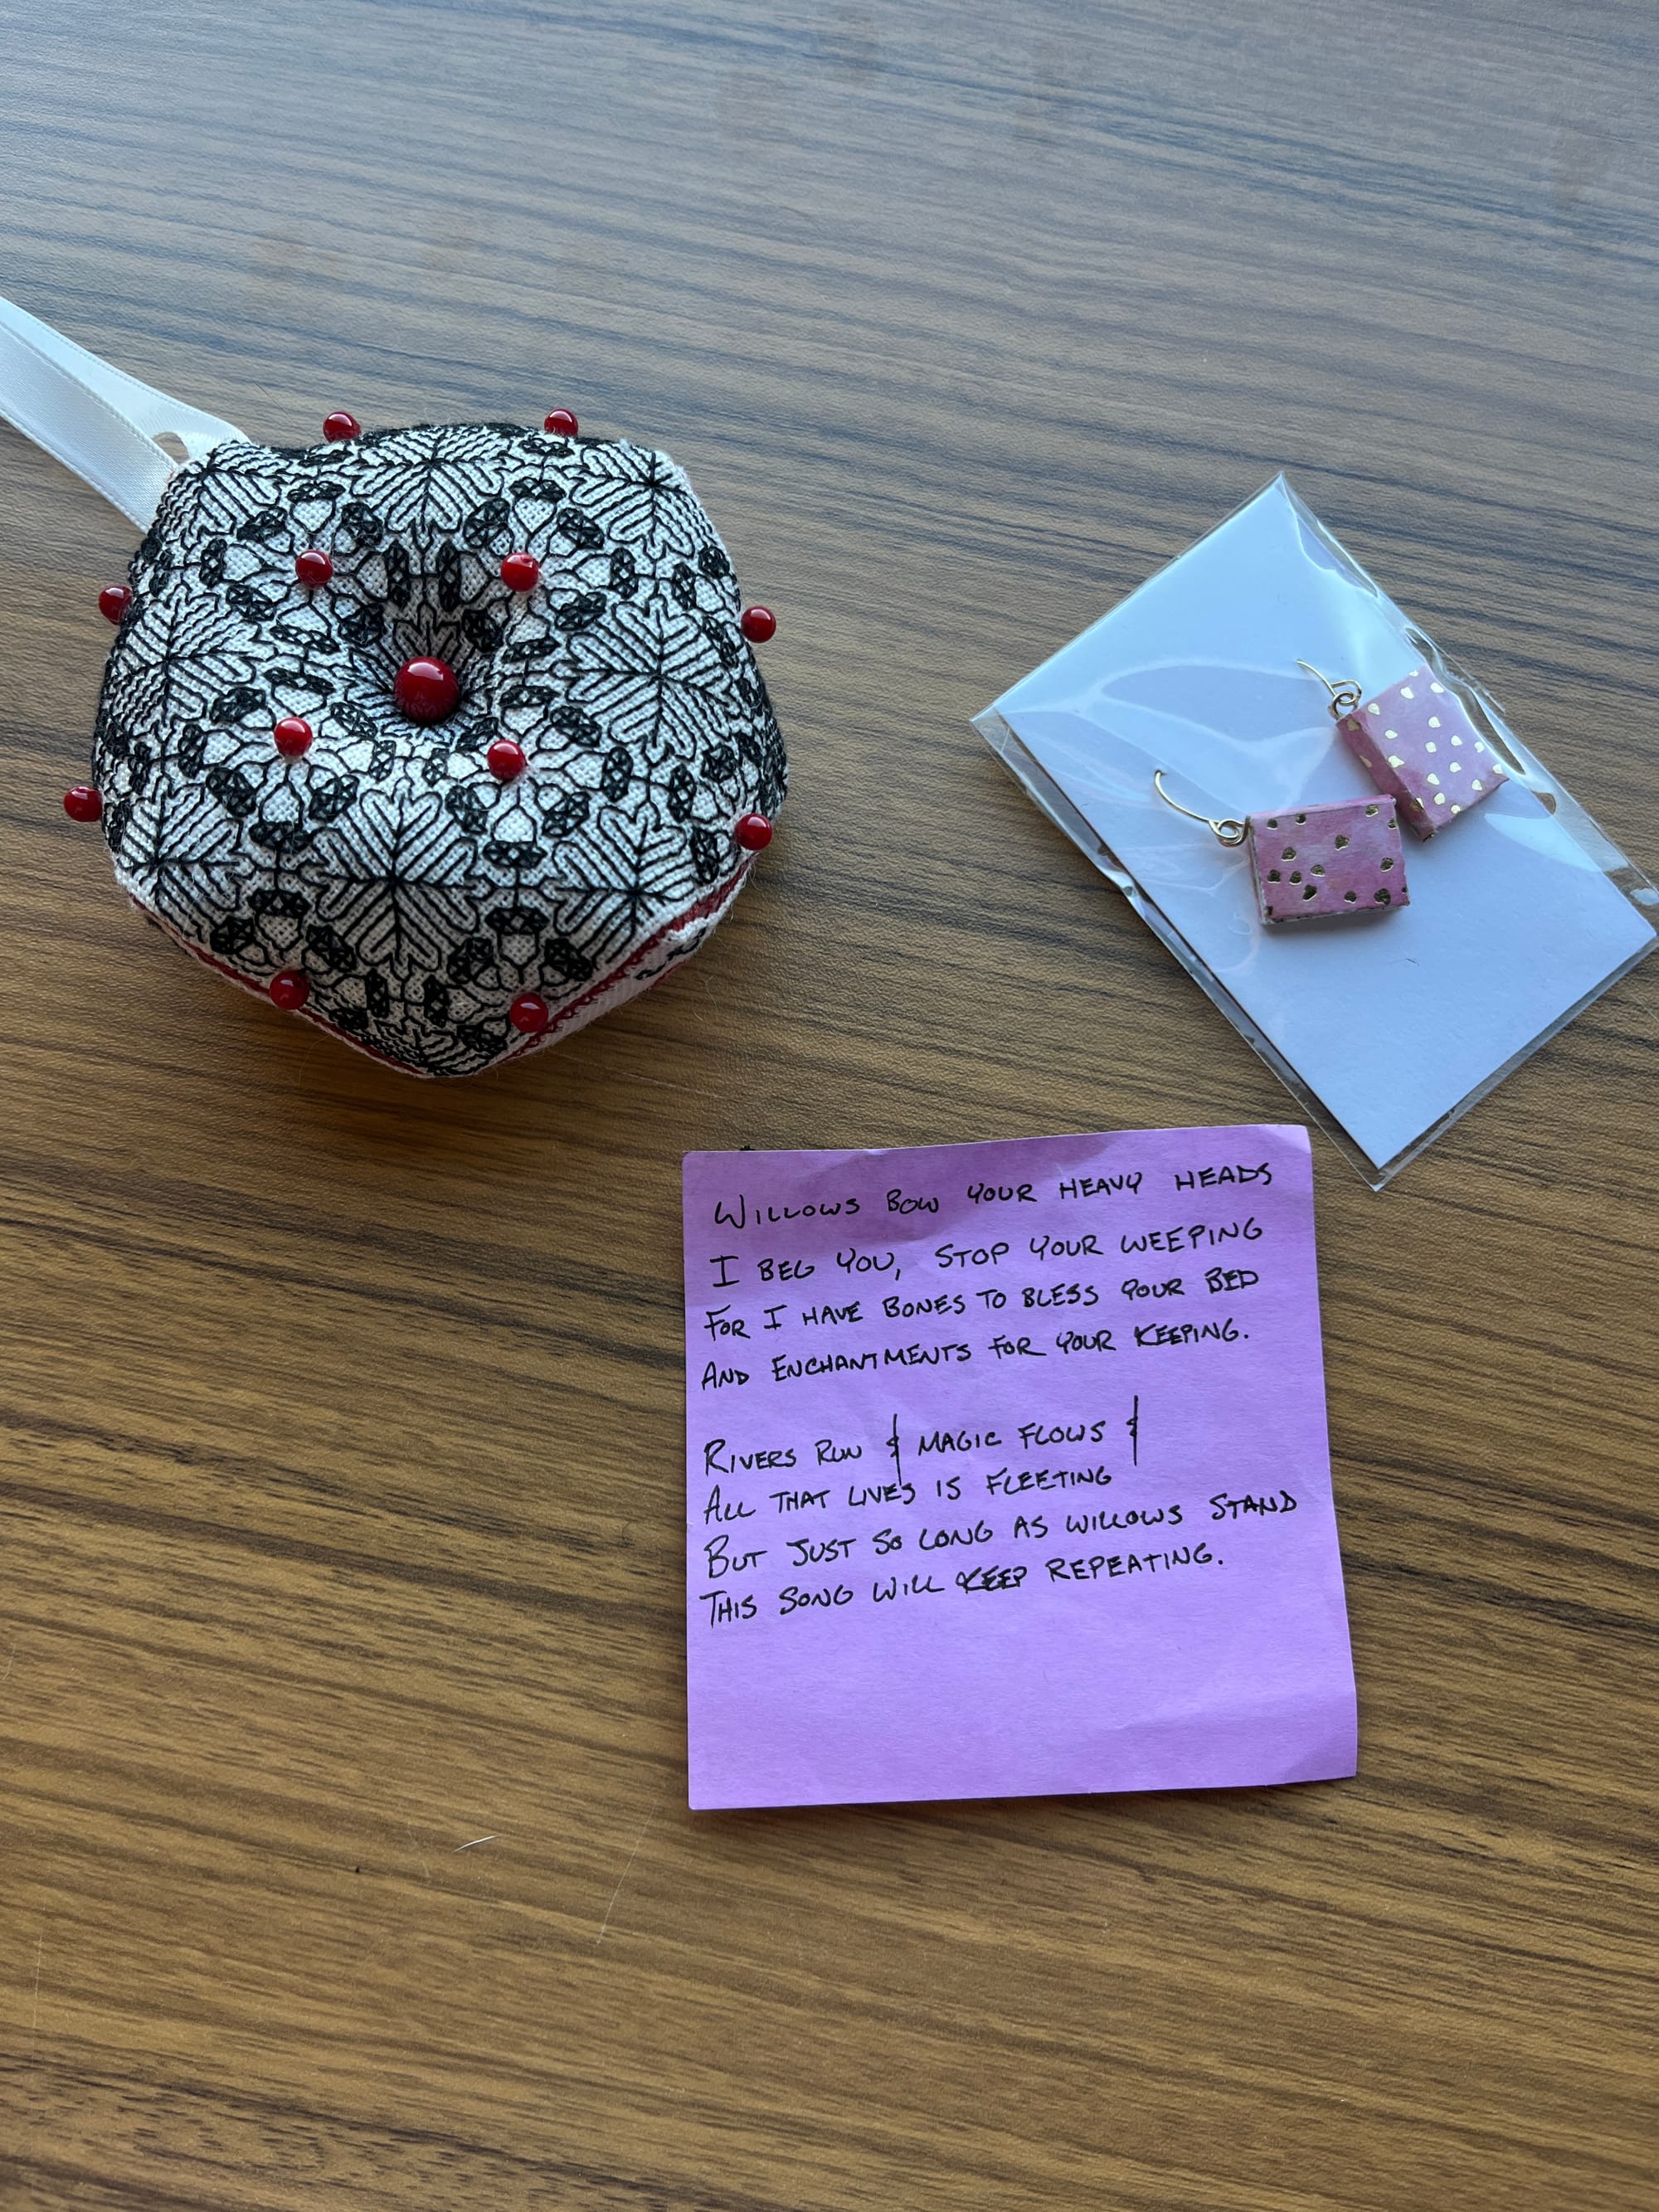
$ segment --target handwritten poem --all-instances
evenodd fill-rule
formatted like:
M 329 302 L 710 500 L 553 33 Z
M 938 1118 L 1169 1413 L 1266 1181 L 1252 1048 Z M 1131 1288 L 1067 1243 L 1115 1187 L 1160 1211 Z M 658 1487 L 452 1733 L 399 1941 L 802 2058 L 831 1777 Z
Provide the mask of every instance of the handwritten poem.
M 1350 1775 L 1356 1765 L 1356 1704 L 1328 1464 L 1308 1137 L 1300 1127 L 1254 1126 L 1066 1136 L 888 1151 L 699 1152 L 684 1159 L 688 1429 L 687 1615 L 691 1806 L 706 1808 L 1277 1784 Z

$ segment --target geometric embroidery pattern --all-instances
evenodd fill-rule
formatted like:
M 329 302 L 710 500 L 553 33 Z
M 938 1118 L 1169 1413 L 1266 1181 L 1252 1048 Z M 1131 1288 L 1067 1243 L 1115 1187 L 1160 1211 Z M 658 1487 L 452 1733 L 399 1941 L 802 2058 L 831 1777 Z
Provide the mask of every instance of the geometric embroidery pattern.
M 740 816 L 777 813 L 787 781 L 782 741 L 748 641 L 730 559 L 684 474 L 667 456 L 617 441 L 574 439 L 501 424 L 408 428 L 300 450 L 230 441 L 177 471 L 129 572 L 133 597 L 107 663 L 94 744 L 104 829 L 122 887 L 184 945 L 251 988 L 298 967 L 311 984 L 307 1015 L 398 1066 L 427 1076 L 465 1076 L 568 1034 L 689 957 L 737 895 L 751 860 L 732 836 Z M 393 702 L 396 671 L 419 655 L 445 659 L 460 679 L 460 705 L 439 724 L 411 722 Z M 542 1037 L 520 1037 L 507 1009 L 526 990 L 543 996 L 553 1017 Z M 486 767 L 487 746 L 504 734 L 524 746 L 527 769 L 504 785 Z M 533 553 L 542 570 L 533 592 L 514 594 L 498 573 L 508 551 Z M 273 725 L 291 715 L 311 724 L 314 743 L 295 761 L 276 750 Z M 295 555 L 314 546 L 332 556 L 331 582 L 309 590 L 295 579 Z

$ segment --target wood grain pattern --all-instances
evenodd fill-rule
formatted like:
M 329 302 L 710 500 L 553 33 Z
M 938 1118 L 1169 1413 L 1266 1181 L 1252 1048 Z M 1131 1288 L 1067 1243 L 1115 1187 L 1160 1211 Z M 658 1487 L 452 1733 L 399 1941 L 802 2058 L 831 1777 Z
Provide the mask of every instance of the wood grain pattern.
M 696 1819 L 684 1810 L 677 1182 L 686 1147 L 880 1144 L 1283 1115 L 1275 1081 L 989 757 L 966 718 L 1282 465 L 1359 556 L 1491 684 L 1528 738 L 1651 871 L 1659 861 L 1653 776 L 1656 22 L 1644 5 L 1286 0 L 545 4 L 547 0 L 302 0 L 273 9 L 7 4 L 0 90 L 0 288 L 140 374 L 274 441 L 301 441 L 334 404 L 375 422 L 577 410 L 673 450 L 783 626 L 766 664 L 793 755 L 793 799 L 757 881 L 704 955 L 645 1000 L 526 1068 L 447 1088 L 401 1079 L 213 983 L 126 914 L 56 794 L 82 770 L 106 636 L 92 600 L 131 545 L 122 520 L 9 434 L 0 434 L 0 742 L 4 750 L 3 1506 L 0 1515 L 0 2205 L 131 2212 L 865 2212 L 1631 2211 L 1652 2201 L 1653 973 L 1627 980 L 1379 1199 L 1316 1146 L 1333 1437 L 1362 1696 L 1363 1773 L 1335 1788 Z

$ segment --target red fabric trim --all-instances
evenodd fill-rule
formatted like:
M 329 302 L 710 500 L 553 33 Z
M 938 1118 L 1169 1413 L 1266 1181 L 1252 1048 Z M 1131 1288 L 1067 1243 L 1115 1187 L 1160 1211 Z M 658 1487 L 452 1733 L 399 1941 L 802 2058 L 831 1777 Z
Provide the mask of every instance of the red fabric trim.
M 662 927 L 624 963 L 556 1015 L 545 1031 L 513 1048 L 493 1066 L 499 1066 L 556 1041 L 557 1034 L 574 1015 L 611 988 L 645 959 L 667 938 L 715 909 L 732 896 L 752 863 L 745 863 L 725 883 Z

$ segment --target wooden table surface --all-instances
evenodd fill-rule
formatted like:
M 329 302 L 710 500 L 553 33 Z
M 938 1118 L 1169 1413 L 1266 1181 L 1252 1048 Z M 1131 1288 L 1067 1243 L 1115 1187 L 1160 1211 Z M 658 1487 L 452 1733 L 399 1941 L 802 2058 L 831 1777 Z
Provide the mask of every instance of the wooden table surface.
M 1285 1094 L 1133 916 L 1005 777 L 967 718 L 1280 467 L 1399 599 L 1480 673 L 1571 789 L 1653 870 L 1656 17 L 1645 4 L 1339 0 L 672 3 L 3 6 L 0 289 L 135 372 L 278 443 L 308 441 L 323 413 L 532 420 L 556 404 L 677 454 L 781 629 L 765 660 L 794 766 L 787 821 L 746 896 L 697 962 L 555 1053 L 470 1084 L 416 1085 L 216 984 L 139 922 L 57 799 L 84 769 L 107 633 L 92 604 L 134 541 L 122 518 L 13 434 L 0 434 L 5 1377 L 0 1559 L 0 2207 L 220 2212 L 1020 2212 L 1645 2208 L 1654 2178 L 1650 1972 L 1656 967 L 1626 981 L 1378 1197 L 1315 1139 L 1330 1407 L 1363 1717 L 1358 1779 L 1292 1790 L 693 1818 L 685 1808 L 678 1170 L 688 1147 L 882 1145 L 1288 1115 Z

